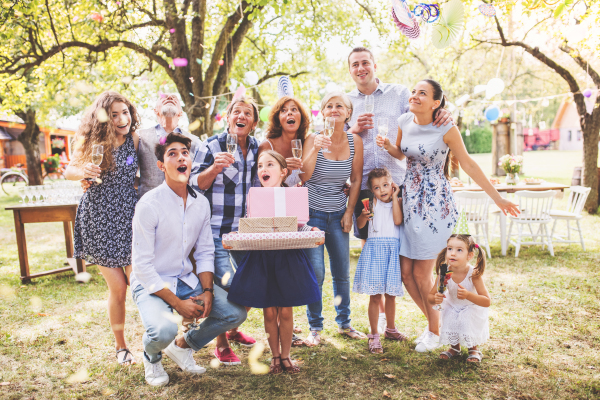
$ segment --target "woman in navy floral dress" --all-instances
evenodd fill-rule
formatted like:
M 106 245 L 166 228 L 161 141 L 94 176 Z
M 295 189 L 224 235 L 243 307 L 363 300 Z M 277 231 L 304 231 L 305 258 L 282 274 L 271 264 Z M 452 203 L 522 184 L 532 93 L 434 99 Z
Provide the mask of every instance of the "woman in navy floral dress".
M 402 159 L 407 158 L 407 170 L 404 184 L 403 201 L 404 223 L 401 227 L 401 247 L 400 251 L 402 280 L 411 297 L 420 308 L 428 320 L 428 328 L 417 340 L 416 351 L 421 352 L 429 351 L 439 347 L 439 312 L 427 305 L 427 295 L 435 283 L 433 273 L 436 256 L 446 245 L 458 216 L 457 209 L 448 177 L 449 153 L 451 149 L 464 170 L 495 202 L 502 211 L 516 215 L 518 211 L 517 206 L 506 199 L 502 198 L 467 152 L 458 129 L 452 125 L 435 127 L 432 123 L 437 113 L 445 104 L 442 88 L 435 80 L 425 80 L 417 83 L 409 99 L 410 112 L 403 115 L 398 119 L 399 130 L 395 147 L 387 139 L 377 138 L 378 145 L 385 147 L 394 158 Z
M 66 179 L 75 180 L 89 179 L 93 182 L 81 199 L 77 212 L 74 237 L 75 257 L 97 265 L 108 285 L 109 290 L 108 307 L 109 318 L 116 342 L 117 360 L 122 365 L 134 364 L 135 360 L 127 348 L 124 336 L 126 290 L 131 269 L 132 223 L 137 197 L 134 181 L 138 166 L 136 153 L 139 139 L 135 131 L 139 125 L 139 118 L 135 108 L 128 99 L 116 92 L 110 91 L 101 94 L 86 112 L 76 136 L 76 148 L 72 159 L 66 171 Z M 104 145 L 104 154 L 102 162 L 99 167 L 91 163 L 92 146 L 96 144 Z

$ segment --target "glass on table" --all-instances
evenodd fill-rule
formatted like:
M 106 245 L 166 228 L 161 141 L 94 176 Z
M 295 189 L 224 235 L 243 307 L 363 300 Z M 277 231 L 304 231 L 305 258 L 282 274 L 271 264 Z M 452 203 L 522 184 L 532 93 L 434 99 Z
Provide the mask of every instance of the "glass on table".
M 27 187 L 25 186 L 21 187 L 19 187 L 18 190 L 19 195 L 22 199 L 22 203 L 25 205 L 26 203 L 25 198 L 26 200 L 27 194 L 27 190 L 26 192 Z

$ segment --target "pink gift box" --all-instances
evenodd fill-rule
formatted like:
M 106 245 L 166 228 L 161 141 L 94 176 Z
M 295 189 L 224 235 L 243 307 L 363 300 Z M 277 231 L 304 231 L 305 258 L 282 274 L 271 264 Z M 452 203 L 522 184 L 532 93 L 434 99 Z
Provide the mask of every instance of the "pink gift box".
M 283 232 L 261 233 L 231 233 L 222 235 L 222 243 L 224 248 L 234 250 L 270 250 L 314 248 L 323 243 L 325 236 L 325 232 L 321 231 L 303 231 L 299 232 Z
M 262 217 L 279 217 L 292 216 L 297 218 L 299 227 L 305 225 L 309 219 L 308 192 L 308 188 L 303 187 L 285 188 L 281 187 L 275 188 L 262 188 L 254 187 L 249 189 L 247 213 L 249 218 Z

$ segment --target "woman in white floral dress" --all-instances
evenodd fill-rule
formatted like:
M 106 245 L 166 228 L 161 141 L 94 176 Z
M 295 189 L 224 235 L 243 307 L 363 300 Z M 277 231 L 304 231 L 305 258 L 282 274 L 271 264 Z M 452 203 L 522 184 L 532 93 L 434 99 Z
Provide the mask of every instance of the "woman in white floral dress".
M 108 308 L 109 318 L 116 343 L 116 358 L 121 365 L 130 365 L 136 362 L 127 348 L 124 336 L 125 310 L 125 302 L 129 275 L 131 271 L 132 221 L 137 201 L 137 194 L 133 184 L 138 166 L 136 153 L 139 140 L 136 130 L 139 125 L 139 117 L 133 104 L 125 97 L 114 91 L 108 91 L 101 94 L 86 112 L 79 127 L 76 138 L 76 148 L 65 174 L 68 180 L 90 179 L 92 183 L 80 201 L 75 222 L 74 244 L 76 257 L 97 265 L 109 287 Z M 93 145 L 103 145 L 104 153 L 100 167 L 90 162 Z
M 448 178 L 449 151 L 452 150 L 465 172 L 491 197 L 502 211 L 515 215 L 519 212 L 516 205 L 500 196 L 481 170 L 468 154 L 459 131 L 455 126 L 451 125 L 437 127 L 432 124 L 436 114 L 446 104 L 441 86 L 435 81 L 427 79 L 417 83 L 409 99 L 410 112 L 403 115 L 398 119 L 398 133 L 396 145 L 392 145 L 389 140 L 381 137 L 376 138 L 378 145 L 383 146 L 394 157 L 401 160 L 407 157 L 407 169 L 403 194 L 404 223 L 401 227 L 401 247 L 400 251 L 402 280 L 408 292 L 427 318 L 429 326 L 417 340 L 416 351 L 421 352 L 429 351 L 439 347 L 439 312 L 428 306 L 427 296 L 434 283 L 433 270 L 437 254 L 445 247 L 458 215 L 451 187 Z

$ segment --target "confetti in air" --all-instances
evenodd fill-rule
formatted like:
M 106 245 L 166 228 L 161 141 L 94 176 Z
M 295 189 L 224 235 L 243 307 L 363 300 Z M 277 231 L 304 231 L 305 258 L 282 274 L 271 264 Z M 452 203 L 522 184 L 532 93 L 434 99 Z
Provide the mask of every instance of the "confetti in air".
M 162 145 L 164 145 L 166 141 L 166 136 L 162 136 L 159 140 L 159 143 Z
M 220 362 L 216 359 L 212 359 L 210 362 L 210 366 L 215 369 L 219 367 L 220 366 Z
M 108 121 L 108 116 L 106 110 L 103 108 L 99 108 L 96 114 L 96 116 L 97 118 L 100 123 L 104 123 Z
M 39 297 L 33 296 L 35 297 L 30 298 L 30 303 L 32 311 L 37 313 L 37 312 L 41 311 L 42 305 L 42 301 Z
M 83 368 L 78 371 L 70 376 L 66 379 L 66 382 L 71 384 L 76 383 L 81 383 L 86 381 L 89 379 L 89 375 L 87 369 Z
M 93 12 L 90 14 L 90 18 L 98 22 L 102 22 L 103 20 L 103 16 L 98 12 Z
M 199 120 L 195 120 L 195 121 L 190 124 L 189 123 L 188 130 L 193 131 L 199 128 L 200 126 L 200 122 Z
M 168 31 L 172 34 L 175 33 L 175 29 L 173 28 L 172 28 Z
M 221 282 L 223 286 L 227 286 L 227 284 L 229 281 L 230 276 L 231 276 L 230 272 L 226 272 L 223 276 Z
M 202 60 L 197 58 L 196 61 L 198 64 L 202 64 Z
M 265 347 L 263 343 L 257 342 L 252 348 L 248 356 L 251 373 L 256 374 L 266 374 L 269 370 L 268 366 L 258 361 L 259 358 L 263 353 Z
M 173 61 L 173 65 L 176 67 L 184 67 L 188 65 L 188 60 L 185 58 L 174 58 Z
M 130 84 L 132 82 L 133 78 L 130 76 L 125 76 L 127 77 L 124 77 L 120 80 L 125 84 Z
M 75 275 L 75 279 L 77 282 L 88 283 L 90 280 L 92 276 L 90 273 L 86 272 L 82 272 Z
M 334 302 L 334 306 L 338 306 L 340 305 L 342 301 L 342 297 L 338 295 L 336 297 L 335 295 Z
M 95 178 L 97 179 L 95 180 L 97 184 L 101 184 L 102 182 L 103 181 L 99 178 Z
M 224 65 L 224 60 L 219 60 L 219 62 L 218 62 L 220 66 Z
M 131 165 L 132 164 L 134 160 L 133 156 L 129 156 L 126 161 L 127 166 L 128 165 Z

